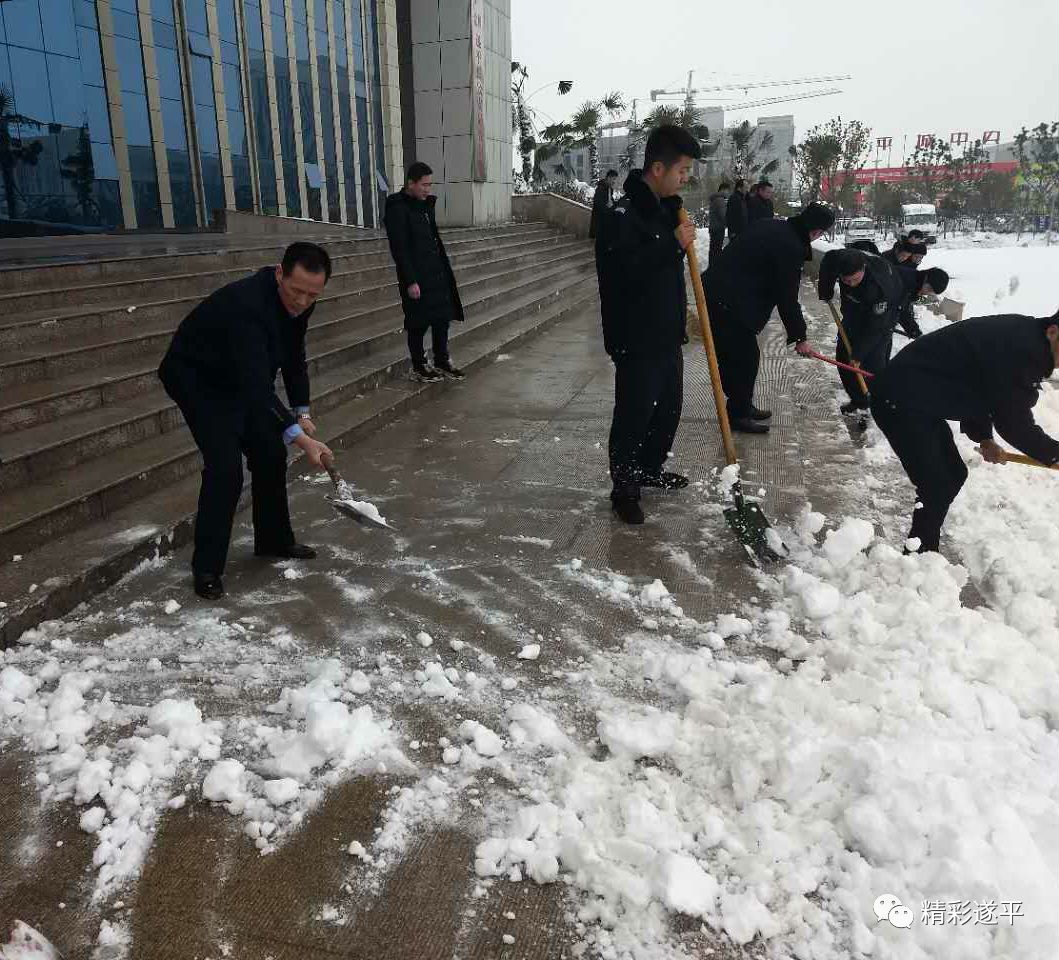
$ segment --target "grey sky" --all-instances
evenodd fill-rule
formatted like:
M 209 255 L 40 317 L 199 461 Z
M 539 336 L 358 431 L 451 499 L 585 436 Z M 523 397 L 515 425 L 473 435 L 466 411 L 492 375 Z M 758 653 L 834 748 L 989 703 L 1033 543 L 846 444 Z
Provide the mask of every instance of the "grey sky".
M 1059 3 L 1035 0 L 880 0 L 870 3 L 757 0 L 749 5 L 659 0 L 513 0 L 513 57 L 530 67 L 529 92 L 548 82 L 550 86 L 533 97 L 530 105 L 561 121 L 581 103 L 613 89 L 641 99 L 640 113 L 650 109 L 649 89 L 683 87 L 688 69 L 694 68 L 696 86 L 851 73 L 853 80 L 815 86 L 841 86 L 843 94 L 726 113 L 726 122 L 793 112 L 798 139 L 808 127 L 837 115 L 866 122 L 877 136 L 893 136 L 895 164 L 906 133 L 913 147 L 916 133 L 968 132 L 973 140 L 987 129 L 999 129 L 1005 143 L 1023 126 L 1059 118 Z M 558 79 L 573 79 L 575 89 L 562 99 L 552 92 Z M 796 89 L 751 91 L 749 100 L 795 93 Z M 742 91 L 710 94 L 730 102 L 743 100 Z M 731 11 L 741 12 L 741 28 L 731 26 Z

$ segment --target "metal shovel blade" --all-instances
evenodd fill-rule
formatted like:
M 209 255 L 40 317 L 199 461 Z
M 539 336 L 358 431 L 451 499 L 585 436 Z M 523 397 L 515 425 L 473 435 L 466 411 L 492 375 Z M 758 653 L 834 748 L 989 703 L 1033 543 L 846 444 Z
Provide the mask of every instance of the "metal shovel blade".
M 774 562 L 782 559 L 787 553 L 787 549 L 758 504 L 743 497 L 741 493 L 734 491 L 734 505 L 724 510 L 724 516 L 752 557 L 763 561 Z M 768 536 L 771 529 L 772 535 Z
M 8 939 L 0 943 L 0 958 L 15 960 L 63 960 L 62 956 L 56 948 L 39 932 L 20 920 L 14 920 Z
M 367 512 L 354 501 L 344 500 L 331 496 L 325 497 L 337 511 L 363 525 L 390 530 L 396 529 L 384 519 Z

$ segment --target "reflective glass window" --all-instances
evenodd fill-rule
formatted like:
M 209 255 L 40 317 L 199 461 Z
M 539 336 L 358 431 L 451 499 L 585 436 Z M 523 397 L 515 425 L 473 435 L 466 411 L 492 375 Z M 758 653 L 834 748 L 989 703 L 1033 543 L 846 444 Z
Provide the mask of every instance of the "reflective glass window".
M 244 30 L 248 49 L 254 51 L 264 51 L 264 40 L 262 28 L 261 11 L 259 5 L 247 3 L 244 7 Z
M 163 99 L 161 103 L 164 137 L 167 149 L 182 150 L 187 150 L 187 139 L 184 112 L 182 105 L 179 101 Z
M 215 104 L 213 82 L 212 61 L 194 54 L 191 59 L 192 86 L 195 103 L 213 108 Z
M 105 90 L 101 87 L 85 86 L 84 93 L 91 140 L 95 142 L 110 142 L 112 138 L 110 125 L 108 105 Z
M 212 58 L 213 54 L 213 49 L 211 44 L 206 36 L 202 34 L 194 33 L 189 32 L 188 37 L 190 47 L 193 54 L 201 57 Z
M 220 46 L 222 63 L 238 66 L 240 62 L 238 48 L 236 44 L 224 41 L 221 41 Z
M 48 52 L 76 57 L 78 53 L 72 0 L 41 0 L 40 9 L 43 31 L 44 47 Z
M 307 23 L 308 17 L 307 18 L 306 0 L 292 0 L 292 15 L 293 19 L 296 24 L 303 24 Z
M 272 15 L 271 25 L 273 52 L 276 57 L 286 59 L 288 55 L 288 51 L 285 22 L 282 16 Z M 284 76 L 288 71 L 286 65 L 284 68 Z M 277 63 L 276 69 L 278 73 L 279 67 Z
M 237 31 L 235 5 L 235 0 L 218 0 L 217 7 L 218 31 L 221 39 L 234 44 L 237 40 Z
M 194 32 L 204 35 L 208 35 L 208 22 L 206 6 L 206 0 L 185 0 L 185 16 L 186 28 L 189 33 Z
M 175 21 L 173 0 L 151 0 L 151 13 L 153 18 L 162 22 L 173 25 Z
M 124 91 L 122 98 L 122 103 L 127 143 L 131 146 L 151 146 L 151 136 L 147 100 L 145 95 Z
M 138 41 L 140 36 L 138 17 L 134 14 L 116 11 L 112 13 L 114 36 L 128 38 Z
M 283 15 L 284 11 L 284 0 L 270 0 L 270 8 L 273 14 Z
M 111 6 L 113 11 L 121 11 L 135 15 L 138 11 L 137 0 L 111 0 Z
M 180 100 L 182 96 L 181 81 L 177 51 L 156 47 L 155 54 L 158 72 L 160 92 L 161 97 L 176 100 Z
M 43 50 L 43 35 L 38 0 L 6 0 L 0 8 L 2 10 L 8 43 L 38 50 Z
M 228 111 L 242 112 L 241 74 L 238 67 L 230 64 L 224 64 L 222 68 L 225 105 Z
M 210 107 L 202 105 L 196 105 L 196 126 L 198 134 L 200 152 L 204 155 L 219 155 L 219 143 L 215 111 Z
M 90 28 L 98 30 L 98 22 L 94 0 L 74 0 L 74 12 L 76 25 Z
M 47 66 L 52 96 L 52 121 L 71 127 L 79 127 L 86 123 L 86 110 L 81 67 L 78 59 L 69 57 L 47 55 Z
M 175 26 L 154 19 L 152 22 L 152 29 L 154 44 L 157 47 L 175 50 L 177 47 L 177 36 Z
M 236 209 L 246 211 L 253 211 L 253 195 L 250 171 L 250 162 L 247 156 L 233 155 L 231 159 L 233 181 Z
M 97 31 L 84 27 L 78 27 L 77 31 L 81 72 L 83 83 L 104 86 L 104 77 L 99 35 Z
M 206 205 L 212 219 L 213 212 L 225 208 L 224 186 L 219 156 L 212 156 L 202 155 L 201 160 L 201 166 Z
M 111 144 L 94 141 L 91 144 L 91 152 L 96 179 L 113 180 L 118 180 L 118 173 L 115 154 Z
M 230 149 L 232 153 L 244 156 L 248 156 L 248 148 L 246 140 L 246 128 L 242 112 L 229 111 L 226 115 L 228 126 Z
M 322 180 L 321 171 L 319 165 L 315 163 L 305 163 L 304 166 L 306 176 L 306 180 L 309 187 L 318 189 L 322 184 Z
M 12 81 L 12 88 L 17 112 L 41 123 L 50 122 L 52 113 L 45 57 L 42 52 L 12 46 L 8 48 Z
M 0 86 L 3 86 L 13 97 L 13 89 L 8 58 L 8 49 L 6 45 L 0 44 Z
M 138 40 L 120 37 L 115 37 L 114 42 L 122 90 L 145 95 L 145 85 L 141 46 Z

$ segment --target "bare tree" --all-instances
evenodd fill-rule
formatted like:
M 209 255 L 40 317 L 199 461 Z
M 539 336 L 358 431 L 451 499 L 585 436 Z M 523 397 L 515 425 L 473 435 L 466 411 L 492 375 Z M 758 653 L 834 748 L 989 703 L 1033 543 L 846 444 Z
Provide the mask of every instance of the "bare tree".
M 791 147 L 789 151 L 802 193 L 802 199 L 808 202 L 819 199 L 835 204 L 852 197 L 855 190 L 855 173 L 863 167 L 869 153 L 871 130 L 858 120 L 846 122 L 839 116 L 810 129 L 801 143 Z

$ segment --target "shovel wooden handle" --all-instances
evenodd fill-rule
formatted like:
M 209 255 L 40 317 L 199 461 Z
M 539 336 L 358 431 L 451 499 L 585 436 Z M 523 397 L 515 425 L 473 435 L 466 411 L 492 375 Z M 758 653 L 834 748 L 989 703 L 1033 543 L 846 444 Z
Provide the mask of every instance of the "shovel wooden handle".
M 860 365 L 854 356 L 851 343 L 845 330 L 840 316 L 832 301 L 827 301 L 831 313 L 836 324 L 842 341 L 850 360 L 852 366 L 859 369 Z M 855 370 L 857 382 L 865 397 L 869 395 L 869 391 L 865 380 L 861 373 Z
M 1051 470 L 1059 470 L 1059 464 L 1049 465 L 1023 454 L 1005 450 L 1005 461 L 1038 467 Z M 975 448 L 980 454 L 981 448 Z
M 325 456 L 321 461 L 332 483 L 337 491 L 343 480 L 337 468 L 333 457 Z
M 707 355 L 712 389 L 723 441 L 726 463 L 730 465 L 737 463 L 737 456 L 728 416 L 726 402 L 722 389 L 715 345 L 713 340 L 706 301 L 695 249 L 694 242 L 687 248 L 688 267 L 690 271 L 703 342 Z M 681 223 L 688 223 L 689 219 L 685 210 L 681 208 L 679 215 Z

